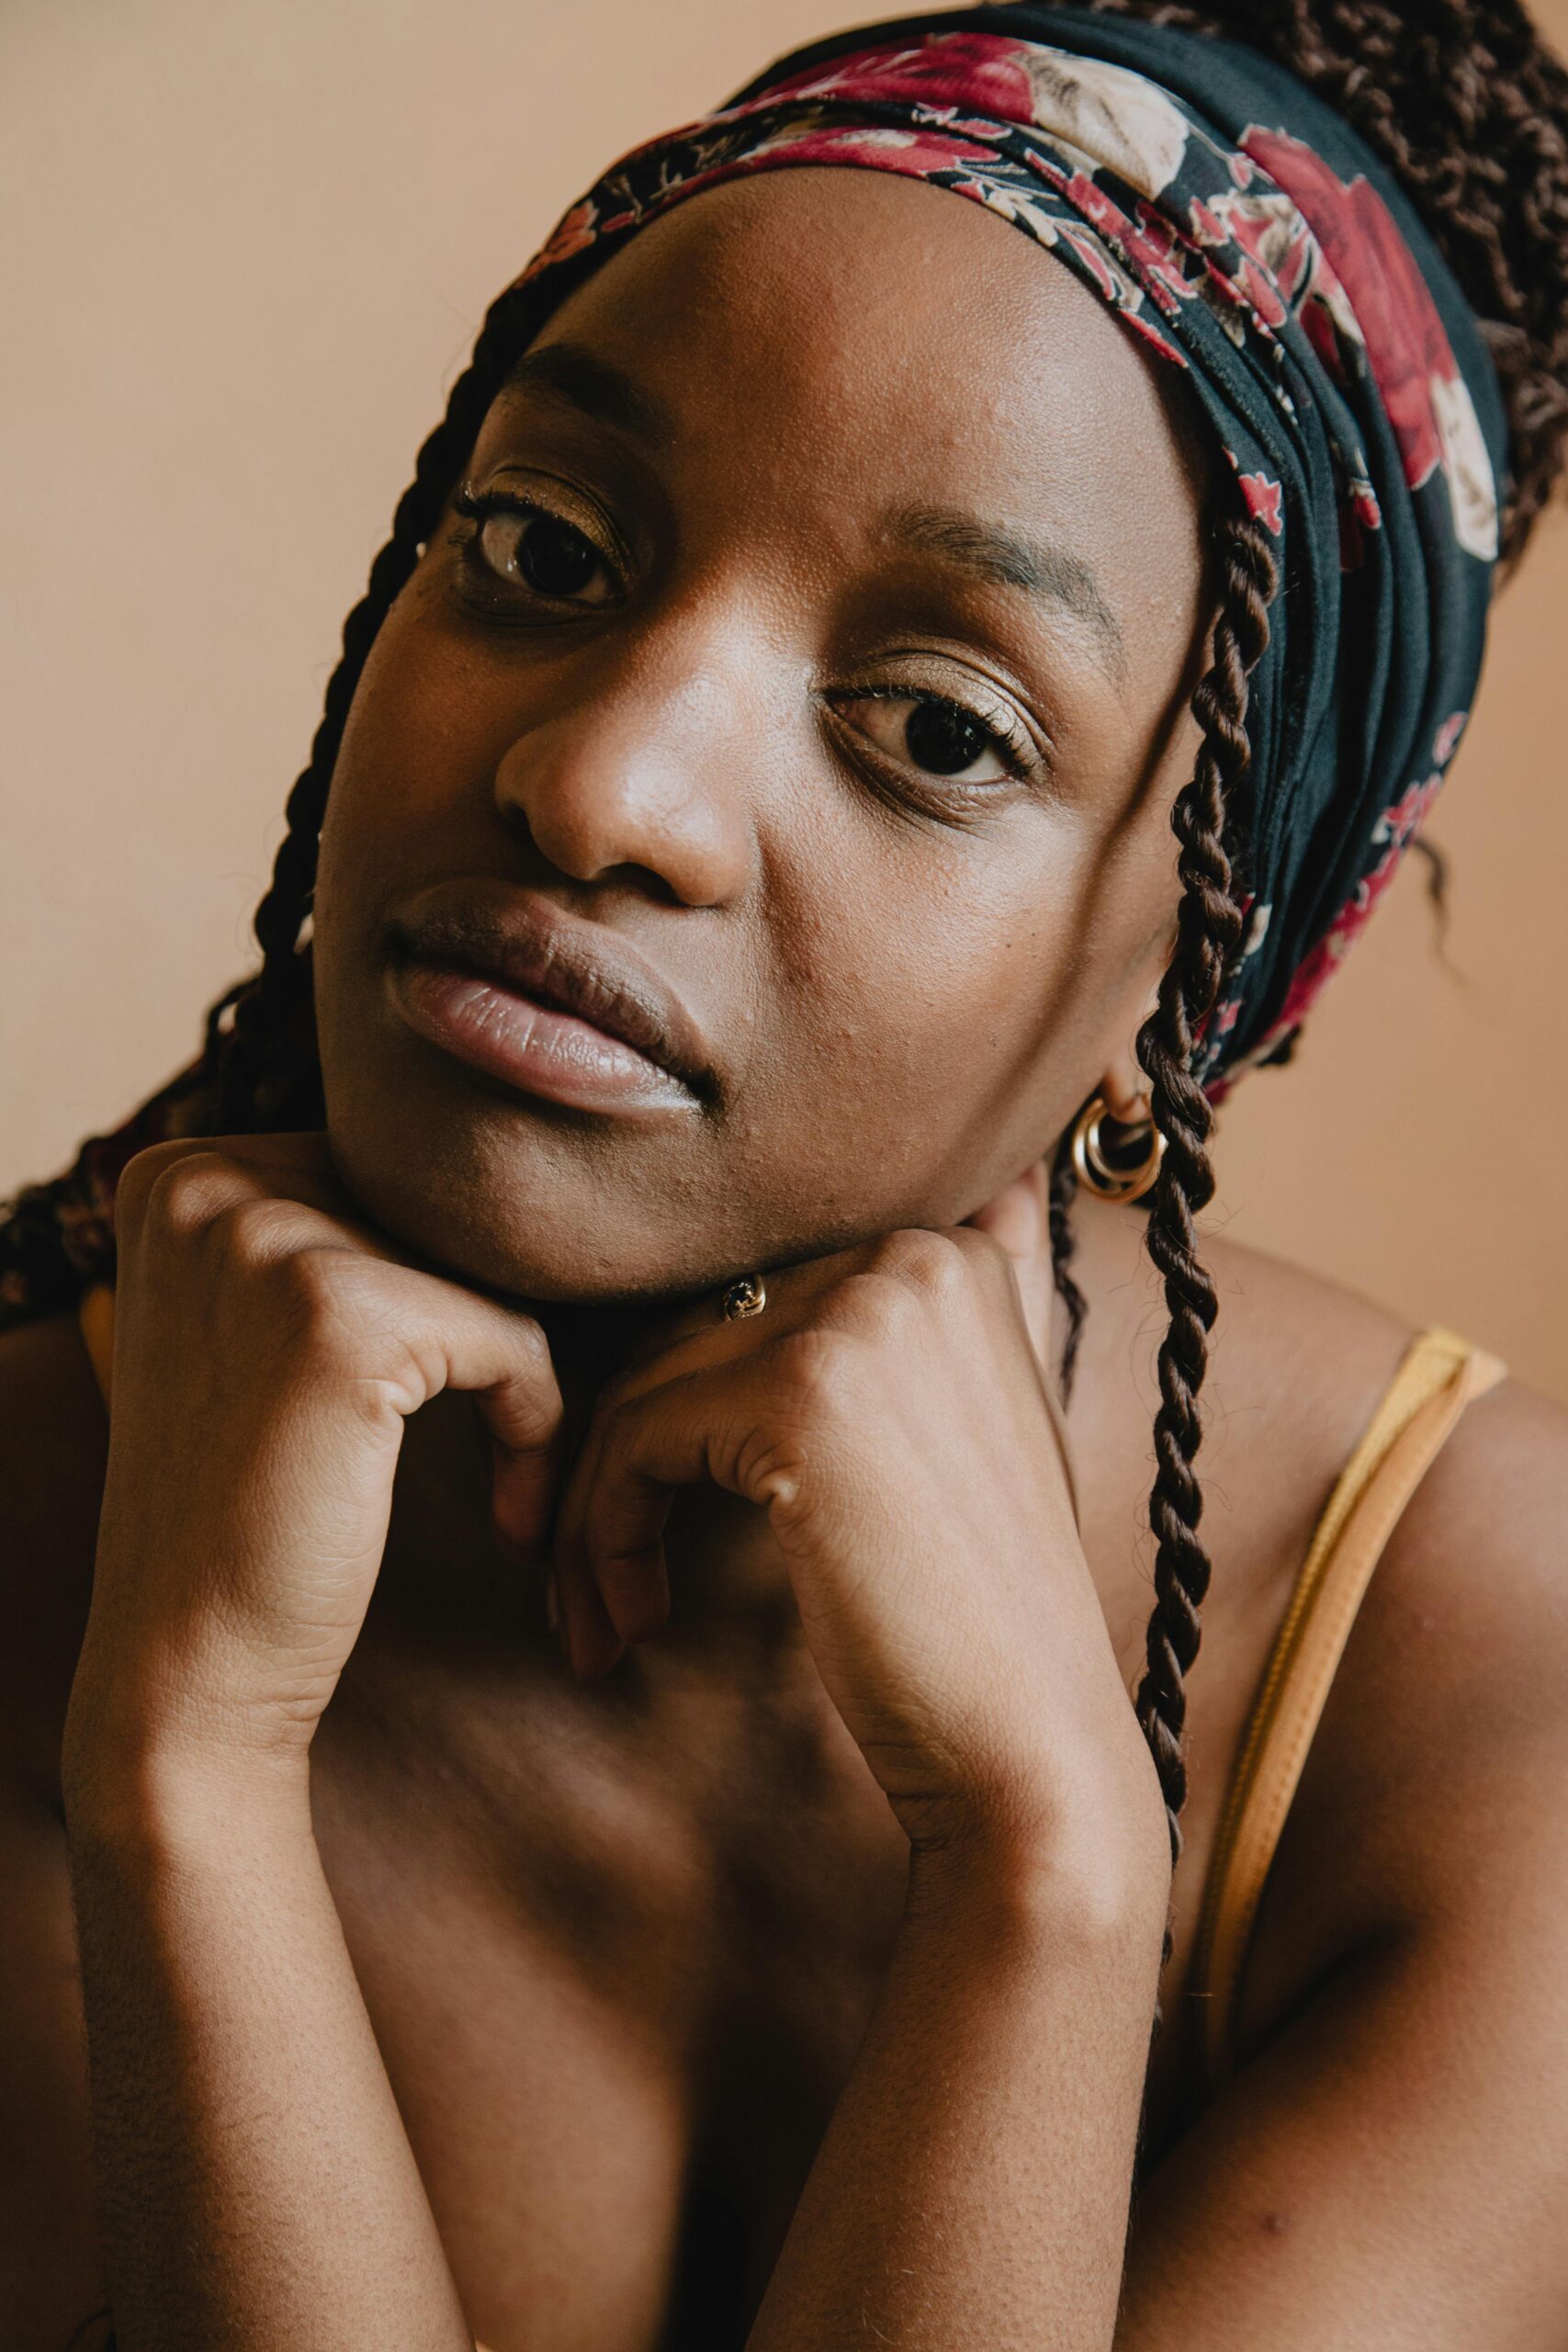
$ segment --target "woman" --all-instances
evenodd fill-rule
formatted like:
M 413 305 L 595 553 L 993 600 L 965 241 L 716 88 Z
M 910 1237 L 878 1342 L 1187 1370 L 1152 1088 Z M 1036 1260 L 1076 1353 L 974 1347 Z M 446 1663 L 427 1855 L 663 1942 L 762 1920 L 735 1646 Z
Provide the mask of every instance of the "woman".
M 1197 1244 L 1213 1102 L 1247 1063 L 1280 1057 L 1437 792 L 1473 692 L 1495 559 L 1516 556 L 1555 472 L 1564 411 L 1565 83 L 1506 0 L 1423 28 L 1344 7 L 1189 20 L 1004 6 L 873 28 L 785 62 L 727 111 L 617 165 L 494 308 L 356 608 L 258 926 L 263 970 L 214 1011 L 201 1063 L 6 1227 L 8 1609 L 6 2344 L 561 2347 L 1544 2346 L 1561 2336 L 1563 1975 L 1562 1419 L 1483 1355 L 1235 1249 Z M 1156 1374 L 1155 1604 L 1144 1645 L 1149 1375 Z M 1199 1389 L 1222 1509 L 1201 1526 Z M 1168 1316 L 1150 1329 L 1145 1238 Z

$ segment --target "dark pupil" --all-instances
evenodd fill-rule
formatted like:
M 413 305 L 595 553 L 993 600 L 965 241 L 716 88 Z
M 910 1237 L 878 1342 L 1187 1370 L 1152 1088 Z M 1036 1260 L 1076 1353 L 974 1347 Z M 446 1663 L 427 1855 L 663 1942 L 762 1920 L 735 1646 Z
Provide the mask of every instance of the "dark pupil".
M 591 582 L 600 560 L 593 545 L 579 531 L 558 517 L 538 517 L 528 522 L 516 550 L 519 572 L 529 586 L 544 595 L 565 596 L 578 593 Z
M 906 724 L 906 741 L 911 757 L 921 767 L 934 774 L 952 775 L 966 769 L 984 753 L 990 741 L 988 733 L 973 717 L 953 705 L 933 700 L 919 703 Z

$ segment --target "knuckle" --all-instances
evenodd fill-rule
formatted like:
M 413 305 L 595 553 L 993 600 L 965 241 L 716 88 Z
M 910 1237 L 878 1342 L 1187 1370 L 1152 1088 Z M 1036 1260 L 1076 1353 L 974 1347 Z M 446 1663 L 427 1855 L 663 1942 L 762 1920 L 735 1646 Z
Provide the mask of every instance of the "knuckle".
M 893 1272 L 867 1271 L 850 1276 L 839 1287 L 829 1309 L 831 1329 L 846 1340 L 883 1345 L 894 1338 L 919 1307 L 919 1300 L 906 1280 Z
M 338 1389 L 358 1389 L 374 1412 L 388 1403 L 426 1396 L 441 1385 L 441 1347 L 422 1316 L 400 1312 L 377 1261 L 332 1247 L 296 1250 L 276 1258 L 265 1272 L 272 1312 L 289 1337 L 290 1351 L 299 1372 Z
M 507 1334 L 513 1356 L 517 1376 L 531 1386 L 541 1386 L 553 1390 L 556 1385 L 554 1360 L 544 1329 L 533 1317 L 510 1312 L 507 1317 Z
M 1013 1278 L 1013 1261 L 1000 1241 L 992 1234 L 976 1227 L 955 1227 L 947 1238 L 956 1255 L 957 1261 L 971 1275 L 988 1283 L 1002 1282 L 1010 1283 Z
M 203 1231 L 232 1199 L 236 1172 L 233 1163 L 217 1150 L 181 1144 L 153 1148 L 130 1162 L 120 1180 L 117 1205 L 144 1233 L 157 1240 L 182 1242 Z
M 288 1239 L 298 1222 L 298 1212 L 294 1205 L 276 1199 L 254 1197 L 228 1201 L 209 1219 L 214 1239 L 244 1266 L 263 1265 L 285 1259 Z
M 366 1274 L 373 1270 L 371 1262 L 337 1248 L 307 1248 L 283 1251 L 269 1259 L 268 1272 L 279 1296 L 287 1302 L 299 1324 L 311 1334 L 338 1336 L 363 1329 L 376 1315 L 378 1302 L 369 1295 Z
M 940 1300 L 955 1295 L 969 1278 L 964 1250 L 953 1233 L 909 1228 L 886 1237 L 874 1270 L 891 1274 L 899 1281 Z

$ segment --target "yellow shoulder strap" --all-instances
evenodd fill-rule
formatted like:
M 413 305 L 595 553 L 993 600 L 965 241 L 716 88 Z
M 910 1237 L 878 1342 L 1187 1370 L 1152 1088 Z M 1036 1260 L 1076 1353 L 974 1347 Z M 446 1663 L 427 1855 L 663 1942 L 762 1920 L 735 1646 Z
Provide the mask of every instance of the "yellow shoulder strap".
M 1505 1364 L 1446 1329 L 1432 1329 L 1416 1337 L 1337 1483 L 1314 1538 L 1263 1674 L 1231 1785 L 1206 1884 L 1190 1989 L 1200 2002 L 1206 2073 L 1212 2087 L 1228 2074 L 1238 1983 L 1269 1871 L 1333 1680 L 1371 1577 L 1403 1510 L 1468 1403 L 1506 1376 Z

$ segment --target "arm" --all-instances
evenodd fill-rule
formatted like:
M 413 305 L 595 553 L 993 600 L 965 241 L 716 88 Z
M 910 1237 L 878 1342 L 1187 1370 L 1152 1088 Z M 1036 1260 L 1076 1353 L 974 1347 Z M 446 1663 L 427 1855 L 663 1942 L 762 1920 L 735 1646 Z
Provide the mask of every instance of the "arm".
M 804 2352 L 807 2346 L 895 2346 L 907 2352 L 985 2345 L 987 2352 L 1072 2352 L 1112 2343 L 1131 2179 L 1164 1917 L 1145 1883 L 1114 1896 L 1106 1873 L 1089 1885 L 1060 1868 L 1035 1884 L 1028 1871 L 977 1856 L 915 1863 L 908 1916 L 870 2028 L 806 2188 L 747 2352 Z
M 1508 1444 L 1494 1401 L 1460 1432 L 1406 1518 L 1359 1623 L 1292 1825 L 1287 1926 L 1254 1970 L 1271 1988 L 1250 2062 L 1139 2194 L 1119 2316 L 1121 2244 L 1165 1880 L 1122 1736 L 1131 1713 L 1086 1616 L 1079 1555 L 1052 1492 L 1019 1468 L 1042 1461 L 1000 1316 L 976 1311 L 993 1271 L 955 1237 L 900 1236 L 835 1286 L 821 1269 L 795 1269 L 739 1338 L 709 1321 L 604 1400 L 565 1510 L 562 1601 L 580 1665 L 657 1631 L 665 1603 L 658 1534 L 671 1487 L 708 1476 L 769 1509 L 823 1681 L 911 1838 L 911 1901 L 886 1990 L 809 2180 L 750 2352 L 803 2352 L 831 2345 L 1110 2347 L 1121 2352 L 1554 2352 L 1568 2286 L 1560 2216 L 1568 2180 L 1568 1839 L 1562 1832 L 1568 1634 L 1560 1574 L 1568 1454 L 1559 1416 Z
M 105 2274 L 120 2352 L 170 2352 L 220 2343 L 240 2352 L 388 2344 L 417 2352 L 468 2352 L 470 2340 L 347 1955 L 312 1838 L 309 1800 L 310 1741 L 357 1634 L 379 1566 L 404 1419 L 444 1385 L 473 1390 L 497 1440 L 497 1530 L 518 1551 L 539 1534 L 560 1405 L 540 1335 L 528 1320 L 403 1263 L 345 1216 L 320 1140 L 269 1136 L 220 1150 L 164 1146 L 130 1165 L 118 1204 L 121 1266 L 111 1438 L 92 1604 L 67 1717 L 62 1780 L 80 1944 Z
M 1364 2343 L 1392 2352 L 1557 2352 L 1568 2307 L 1568 2243 L 1561 2222 L 1568 2188 L 1568 1726 L 1562 1704 L 1568 1658 L 1562 1562 L 1568 1514 L 1568 1422 L 1547 1402 L 1510 1386 L 1470 1409 L 1407 1510 L 1362 1608 L 1295 1804 L 1249 1966 L 1240 2072 L 1143 2188 L 1132 2241 L 1123 2336 L 1126 2352 L 1332 2352 Z
M 91 2099 L 103 2242 L 120 2352 L 229 2344 L 268 2348 L 395 2342 L 421 2352 L 470 2352 L 471 2343 L 361 1997 L 311 1835 L 306 1775 L 265 1767 L 220 1771 L 214 1761 L 168 1759 L 122 1749 L 114 1782 L 79 1761 L 70 1814 L 70 1844 L 89 2046 Z
M 579 1670 L 606 1668 L 626 1642 L 655 1634 L 669 1603 L 660 1532 L 674 1488 L 706 1477 L 768 1510 L 822 1681 L 911 1841 L 908 1899 L 889 1975 L 798 2209 L 749 2352 L 807 2352 L 862 2342 L 915 2352 L 974 2346 L 1109 2352 L 1114 2332 L 1129 2192 L 1168 1891 L 1169 1841 L 1158 1784 L 1126 1694 L 1081 1548 L 1014 1274 L 994 1241 L 963 1231 L 907 1234 L 770 1278 L 765 1313 L 733 1326 L 701 1308 L 663 1351 L 605 1391 L 569 1487 L 555 1546 L 564 1621 Z

